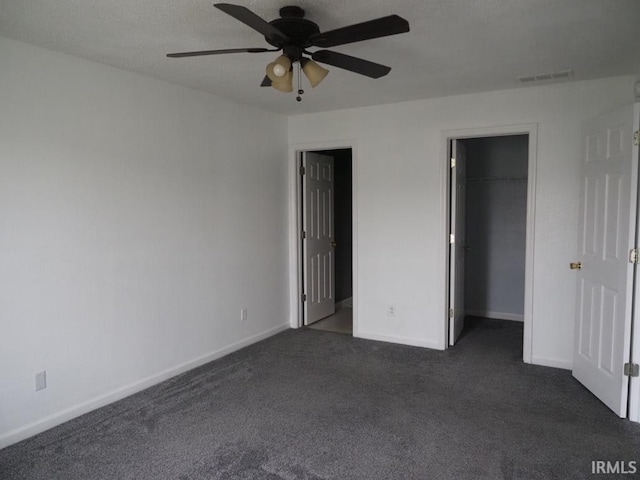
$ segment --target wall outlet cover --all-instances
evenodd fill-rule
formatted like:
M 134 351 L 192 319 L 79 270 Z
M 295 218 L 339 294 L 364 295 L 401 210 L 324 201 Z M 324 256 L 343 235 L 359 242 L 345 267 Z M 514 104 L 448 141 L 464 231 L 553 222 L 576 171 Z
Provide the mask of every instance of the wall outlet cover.
M 37 391 L 45 389 L 47 385 L 46 384 L 46 371 L 42 371 L 35 374 L 35 390 Z

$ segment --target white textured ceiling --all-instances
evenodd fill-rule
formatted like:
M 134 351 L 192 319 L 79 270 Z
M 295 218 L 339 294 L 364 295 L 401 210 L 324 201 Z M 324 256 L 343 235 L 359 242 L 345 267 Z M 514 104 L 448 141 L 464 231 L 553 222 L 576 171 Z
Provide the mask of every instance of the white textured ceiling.
M 268 46 L 262 36 L 245 25 L 213 7 L 214 0 L 0 0 L 0 35 L 233 99 L 286 114 L 303 113 L 466 93 L 520 87 L 515 77 L 571 69 L 575 71 L 574 80 L 629 74 L 640 75 L 640 0 L 250 0 L 233 0 L 229 2 L 245 6 L 267 20 L 277 19 L 279 7 L 296 4 L 305 9 L 307 18 L 317 23 L 323 31 L 395 13 L 407 19 L 412 27 L 409 33 L 332 48 L 337 51 L 391 66 L 392 70 L 388 76 L 375 80 L 329 66 L 330 75 L 313 91 L 307 84 L 303 103 L 295 102 L 295 95 L 259 87 L 266 64 L 276 57 L 275 53 L 245 54 L 175 59 L 166 58 L 165 53 L 198 50 Z

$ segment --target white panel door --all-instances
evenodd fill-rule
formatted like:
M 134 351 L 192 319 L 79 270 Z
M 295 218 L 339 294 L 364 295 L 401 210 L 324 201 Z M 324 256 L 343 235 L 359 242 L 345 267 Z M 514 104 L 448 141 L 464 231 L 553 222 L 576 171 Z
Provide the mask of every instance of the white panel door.
M 577 295 L 573 366 L 573 375 L 620 417 L 627 417 L 628 378 L 623 373 L 623 364 L 629 361 L 634 267 L 629 261 L 629 250 L 634 246 L 635 240 L 638 158 L 638 148 L 634 146 L 633 133 L 637 126 L 637 115 L 630 106 L 593 119 L 585 124 L 583 135 L 583 151 L 580 177 L 582 181 L 578 255 L 571 266 L 577 273 Z
M 334 218 L 334 159 L 329 156 L 311 152 L 303 152 L 303 165 L 305 172 L 303 176 L 303 192 L 304 228 L 305 236 L 303 240 L 304 262 L 304 290 L 306 297 L 304 304 L 304 324 L 308 325 L 335 313 L 335 291 Z
M 450 231 L 452 236 L 450 240 L 454 242 L 450 245 L 450 273 L 449 326 L 449 345 L 453 346 L 462 332 L 464 325 L 464 285 L 465 263 L 465 203 L 466 181 L 466 150 L 464 144 L 458 140 L 453 140 L 451 148 L 452 167 L 451 172 L 451 220 Z

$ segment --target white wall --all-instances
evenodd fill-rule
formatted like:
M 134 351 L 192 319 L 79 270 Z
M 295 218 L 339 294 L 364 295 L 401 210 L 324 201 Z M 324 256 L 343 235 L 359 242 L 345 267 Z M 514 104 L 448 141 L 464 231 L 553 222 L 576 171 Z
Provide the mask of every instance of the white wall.
M 586 119 L 633 101 L 633 76 L 606 79 L 459 96 L 289 117 L 289 137 L 292 145 L 334 143 L 347 139 L 356 142 L 357 193 L 358 267 L 356 285 L 357 319 L 359 335 L 444 349 L 446 232 L 443 219 L 446 203 L 442 169 L 446 167 L 446 152 L 442 151 L 442 138 L 444 130 L 538 123 L 538 150 L 535 225 L 532 351 L 533 363 L 570 368 L 572 360 L 575 279 L 568 267 L 576 251 L 579 181 L 577 176 L 581 147 L 581 124 Z M 389 303 L 397 307 L 397 316 L 391 319 L 386 314 Z
M 524 317 L 527 198 L 528 152 L 528 135 L 511 135 L 495 137 L 475 138 L 463 140 L 467 154 L 466 160 L 465 239 L 464 307 L 467 314 L 491 318 L 522 321 Z
M 133 74 L 5 39 L 0 42 L 0 447 L 212 358 L 288 327 L 287 254 L 287 125 L 285 117 Z M 48 389 L 34 392 L 34 373 L 47 369 Z M 248 321 L 240 323 L 240 308 L 248 307 Z

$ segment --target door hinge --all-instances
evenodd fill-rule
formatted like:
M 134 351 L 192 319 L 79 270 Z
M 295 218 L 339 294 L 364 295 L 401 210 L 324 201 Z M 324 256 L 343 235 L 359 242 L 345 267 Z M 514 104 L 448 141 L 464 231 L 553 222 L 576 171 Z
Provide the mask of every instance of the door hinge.
M 455 234 L 450 234 L 449 238 L 449 242 L 450 244 L 454 244 L 455 242 Z
M 305 168 L 306 167 L 302 166 L 300 168 L 300 174 L 301 176 L 305 175 L 306 171 L 305 172 Z
M 306 298 L 307 298 L 306 294 L 302 294 L 301 296 L 301 300 L 302 302 L 306 302 Z
M 302 239 L 306 239 L 306 232 L 304 231 L 301 232 L 301 237 Z
M 624 374 L 625 376 L 634 377 L 640 377 L 640 366 L 639 364 L 631 363 L 627 363 L 625 364 L 624 365 Z
M 636 146 L 640 146 L 640 130 L 634 132 L 634 145 Z
M 456 166 L 456 159 L 452 157 L 450 160 L 450 164 L 451 168 L 455 168 Z
M 449 310 L 449 318 L 452 319 L 454 318 L 454 310 L 455 309 L 451 308 Z
M 634 248 L 630 250 L 629 257 L 629 262 L 633 264 L 638 264 L 639 262 L 639 252 L 638 248 Z

